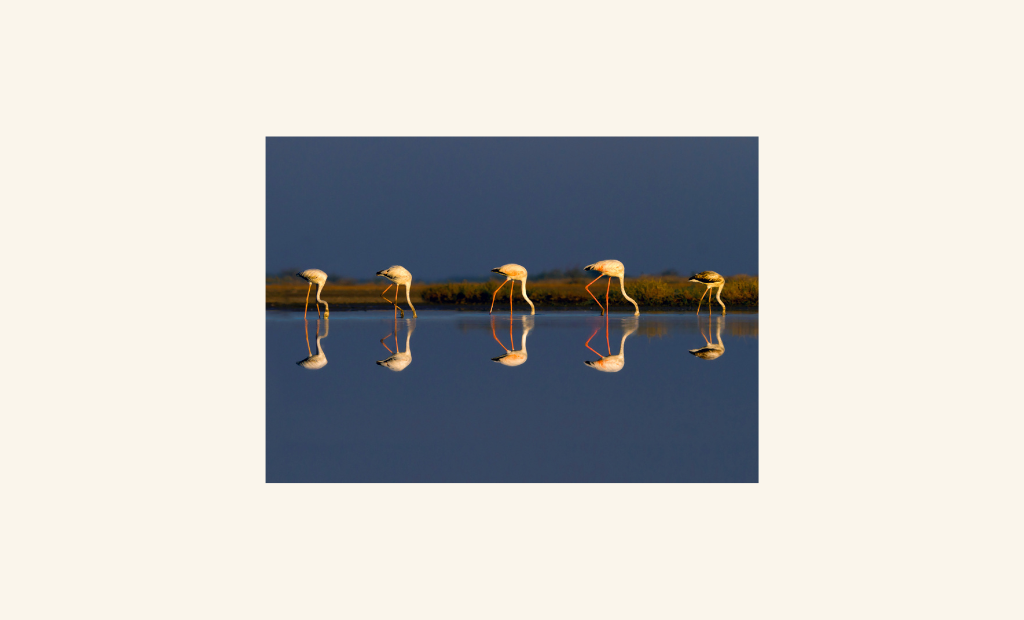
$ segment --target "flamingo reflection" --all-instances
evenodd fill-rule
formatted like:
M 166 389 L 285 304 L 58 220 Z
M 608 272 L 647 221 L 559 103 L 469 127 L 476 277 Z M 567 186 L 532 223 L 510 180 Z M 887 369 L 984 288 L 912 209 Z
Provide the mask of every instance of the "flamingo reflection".
M 405 351 L 400 351 L 398 345 L 398 334 L 399 328 L 397 318 L 392 332 L 380 340 L 382 344 L 393 355 L 383 360 L 376 361 L 376 364 L 387 368 L 392 371 L 399 372 L 405 369 L 412 361 L 411 355 L 410 342 L 411 335 L 414 330 L 414 320 L 405 321 L 408 326 L 405 347 Z M 385 340 L 394 334 L 395 343 L 394 341 L 395 349 L 394 353 L 386 344 Z
M 700 335 L 705 339 L 707 346 L 701 348 L 689 350 L 689 353 L 703 360 L 712 360 L 716 359 L 724 354 L 724 344 L 722 343 L 721 334 L 722 326 L 725 320 L 723 316 L 715 317 L 717 344 L 713 344 L 708 338 L 710 337 L 710 324 L 708 327 L 708 337 L 704 337 L 703 330 Z M 700 320 L 698 314 L 698 326 L 700 330 Z
M 296 364 L 308 370 L 316 370 L 321 368 L 327 364 L 327 359 L 320 342 L 324 338 L 328 337 L 329 321 L 325 316 L 324 321 L 325 330 L 322 336 L 319 333 L 320 320 L 317 320 L 316 333 L 316 342 L 317 354 L 312 354 L 308 336 L 308 322 L 304 318 L 304 323 L 307 346 L 308 357 L 300 361 L 296 362 Z
M 493 361 L 503 365 L 511 367 L 521 365 L 527 361 L 528 354 L 526 347 L 526 339 L 529 332 L 534 327 L 534 318 L 531 316 L 523 317 L 524 330 L 521 339 L 521 349 L 516 350 L 506 348 L 496 335 L 495 328 L 495 322 L 496 318 L 492 318 L 491 323 L 493 336 L 506 352 L 505 354 L 491 359 Z M 514 342 L 512 334 L 512 325 L 513 321 L 510 315 L 510 346 L 514 347 Z
M 632 317 L 623 320 L 622 323 L 625 330 L 621 339 L 619 353 L 616 355 L 612 355 L 610 349 L 608 315 L 606 314 L 606 321 L 605 330 L 608 355 L 604 356 L 592 348 L 589 343 L 601 328 L 599 326 L 584 345 L 602 359 L 594 361 L 585 361 L 586 365 L 603 372 L 619 372 L 623 367 L 625 362 L 624 357 L 624 344 L 627 338 L 637 330 L 639 326 L 639 319 Z

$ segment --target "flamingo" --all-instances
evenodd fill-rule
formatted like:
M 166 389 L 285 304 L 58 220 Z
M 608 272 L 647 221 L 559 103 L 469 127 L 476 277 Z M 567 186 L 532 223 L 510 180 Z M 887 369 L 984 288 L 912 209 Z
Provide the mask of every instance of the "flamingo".
M 531 315 L 535 315 L 535 309 L 531 300 L 526 296 L 525 285 L 527 277 L 527 270 L 519 264 L 507 264 L 491 270 L 493 272 L 506 276 L 506 280 L 496 289 L 492 298 L 492 304 L 490 312 L 492 312 L 497 292 L 501 290 L 505 283 L 512 281 L 512 289 L 510 292 L 510 314 L 512 311 L 512 297 L 514 294 L 514 283 L 516 280 L 521 281 L 521 292 L 523 297 L 531 307 Z
M 624 326 L 628 325 L 624 333 L 620 342 L 620 349 L 617 355 L 610 355 L 610 344 L 608 341 L 608 319 L 606 315 L 606 345 L 608 348 L 609 356 L 603 356 L 589 346 L 590 340 L 596 335 L 600 328 L 599 327 L 585 343 L 586 347 L 601 357 L 601 360 L 591 361 L 585 361 L 586 365 L 602 372 L 619 372 L 624 366 L 624 344 L 628 336 L 637 331 L 639 324 L 637 319 L 623 319 Z
M 609 277 L 608 284 L 606 288 L 606 305 L 602 309 L 602 315 L 606 314 L 608 310 L 608 299 L 610 291 L 610 286 L 611 278 L 615 277 L 619 278 L 623 297 L 631 302 L 636 308 L 634 316 L 639 316 L 639 308 L 636 302 L 626 294 L 624 287 L 624 266 L 619 260 L 604 260 L 584 267 L 584 271 L 596 271 L 601 273 L 597 278 L 586 286 L 586 290 L 593 297 L 601 308 L 601 305 L 599 301 L 590 290 L 589 286 L 605 275 Z
M 308 310 L 308 299 L 313 283 L 317 284 L 317 293 L 316 297 L 318 317 L 320 316 L 319 303 L 323 303 L 325 307 L 324 318 L 327 318 L 329 314 L 329 308 L 328 303 L 320 299 L 320 293 L 327 280 L 327 274 L 319 269 L 308 269 L 298 273 L 296 275 L 308 281 L 309 285 L 307 291 L 307 295 L 304 312 L 304 319 Z
M 384 277 L 390 280 L 393 284 L 388 286 L 381 294 L 382 298 L 392 285 L 396 285 L 396 295 L 394 305 L 396 311 L 401 312 L 402 319 L 404 317 L 404 311 L 397 305 L 398 295 L 398 291 L 402 284 L 406 285 L 407 300 L 413 312 L 415 317 L 417 316 L 415 308 L 411 302 L 410 293 L 410 288 L 412 277 L 410 272 L 402 266 L 395 265 L 384 270 L 376 272 L 376 275 Z
M 324 323 L 325 331 L 322 337 L 319 333 L 319 319 L 317 322 L 316 342 L 317 350 L 317 354 L 313 355 L 310 349 L 308 335 L 308 321 L 305 326 L 308 357 L 296 363 L 298 365 L 309 370 L 316 370 L 321 368 L 327 364 L 327 359 L 319 341 L 328 336 L 329 326 L 329 321 L 325 318 Z
M 414 324 L 410 321 L 406 342 L 405 351 L 399 351 L 397 337 L 398 327 L 396 322 L 394 331 L 396 351 L 389 357 L 383 360 L 377 361 L 376 364 L 384 367 L 392 371 L 399 372 L 405 369 L 412 361 L 411 355 L 410 342 L 411 334 L 414 329 Z M 384 342 L 385 338 L 393 334 L 389 334 L 380 341 L 390 353 L 391 351 Z
M 720 295 L 725 283 L 725 279 L 719 274 L 713 271 L 704 271 L 695 274 L 688 280 L 691 282 L 696 282 L 704 284 L 707 287 L 700 300 L 699 300 L 697 312 L 699 313 L 700 301 L 702 301 L 704 294 L 708 294 L 709 298 L 709 311 L 710 313 L 711 296 L 708 292 L 717 287 L 717 301 L 722 305 L 723 313 L 725 315 L 725 306 L 721 299 Z
M 505 348 L 503 344 L 497 337 L 494 328 L 494 319 L 492 319 L 492 334 L 506 352 L 505 354 L 491 359 L 493 361 L 509 367 L 513 367 L 521 365 L 527 361 L 528 354 L 526 348 L 526 339 L 529 332 L 533 327 L 533 317 L 523 317 L 524 330 L 521 339 L 521 349 L 517 350 L 512 350 Z M 514 342 L 512 339 L 512 321 L 510 317 L 510 343 L 514 348 Z
M 721 330 L 724 317 L 716 317 L 716 337 L 719 344 L 712 344 L 708 339 L 704 337 L 702 330 L 701 333 L 702 337 L 706 340 L 707 346 L 701 348 L 689 350 L 688 352 L 702 360 L 712 360 L 716 359 L 724 354 L 724 345 L 721 338 Z M 710 335 L 710 325 L 709 327 L 709 337 Z

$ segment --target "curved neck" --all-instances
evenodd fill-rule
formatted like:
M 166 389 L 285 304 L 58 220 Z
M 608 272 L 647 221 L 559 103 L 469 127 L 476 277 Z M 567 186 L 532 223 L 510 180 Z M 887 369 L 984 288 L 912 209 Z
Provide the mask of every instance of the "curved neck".
M 529 328 L 525 328 L 521 338 L 521 351 L 525 353 L 526 351 L 526 344 L 527 336 L 530 330 Z
M 404 352 L 403 353 L 411 355 L 410 346 L 410 344 L 411 334 L 413 330 L 410 328 L 407 333 L 406 343 L 406 347 Z
M 323 283 L 319 283 L 318 285 L 316 299 L 318 303 L 323 303 L 325 307 L 325 316 L 329 311 L 329 307 L 327 303 L 321 299 L 320 294 L 322 289 L 324 285 Z
M 417 316 L 416 311 L 411 301 L 410 294 L 410 290 L 411 282 L 406 282 L 406 289 L 407 301 L 409 305 L 412 310 L 415 318 Z
M 526 290 L 526 277 L 521 282 L 521 293 L 524 298 L 531 307 L 531 315 L 535 314 L 535 309 L 534 305 L 527 295 Z M 525 341 L 525 333 L 524 335 L 524 343 Z
M 624 286 L 624 276 L 619 276 L 621 290 L 623 297 L 629 301 L 635 306 L 636 310 L 635 315 L 639 315 L 639 309 L 637 303 L 631 298 L 627 295 Z

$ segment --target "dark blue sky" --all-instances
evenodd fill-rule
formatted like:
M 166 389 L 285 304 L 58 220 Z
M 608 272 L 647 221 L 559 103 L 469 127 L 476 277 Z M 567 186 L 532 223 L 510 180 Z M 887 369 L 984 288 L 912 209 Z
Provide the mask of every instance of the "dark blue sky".
M 329 274 L 364 279 L 395 263 L 407 267 L 419 281 L 488 274 L 489 269 L 507 263 L 521 263 L 532 273 L 611 259 L 623 261 L 628 277 L 673 268 L 681 272 L 713 270 L 725 275 L 758 273 L 758 138 L 267 138 L 267 274 L 286 269 L 321 268 Z

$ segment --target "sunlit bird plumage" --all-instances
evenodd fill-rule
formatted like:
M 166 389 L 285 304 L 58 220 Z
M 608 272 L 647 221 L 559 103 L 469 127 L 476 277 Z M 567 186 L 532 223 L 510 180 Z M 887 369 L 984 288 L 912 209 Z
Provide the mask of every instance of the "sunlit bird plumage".
M 635 316 L 639 315 L 639 308 L 636 302 L 626 294 L 624 286 L 624 264 L 617 260 L 604 260 L 585 266 L 584 271 L 596 271 L 601 274 L 585 287 L 587 291 L 595 300 L 601 308 L 603 316 L 609 311 L 608 304 L 611 278 L 615 277 L 619 279 L 621 290 L 623 297 L 632 303 L 636 307 Z M 608 285 L 606 288 L 606 303 L 603 308 L 599 301 L 590 290 L 589 286 L 604 276 L 609 276 Z
M 497 288 L 492 296 L 492 305 L 489 313 L 493 311 L 496 295 L 507 282 L 512 281 L 510 296 L 510 314 L 512 310 L 512 298 L 514 294 L 514 281 L 521 281 L 521 293 L 526 302 L 531 306 L 531 315 L 535 314 L 535 308 L 533 302 L 527 297 L 526 290 L 527 270 L 519 264 L 505 264 L 490 271 L 506 276 L 506 280 Z
M 700 304 L 705 294 L 708 294 L 709 302 L 709 310 L 710 312 L 711 298 L 710 292 L 717 287 L 717 301 L 721 304 L 723 313 L 725 315 L 725 305 L 721 299 L 721 293 L 725 283 L 724 277 L 713 271 L 703 271 L 693 275 L 689 280 L 691 282 L 697 282 L 705 285 L 706 289 L 699 301 L 697 311 L 699 314 Z
M 388 286 L 381 294 L 384 299 L 391 302 L 383 295 L 390 289 L 392 285 L 396 286 L 396 295 L 393 304 L 397 312 L 401 312 L 402 319 L 404 316 L 404 311 L 397 304 L 399 287 L 404 284 L 406 287 L 407 301 L 415 317 L 417 316 L 416 311 L 411 301 L 410 288 L 412 277 L 410 272 L 402 266 L 395 265 L 378 272 L 375 275 L 384 277 L 390 280 L 393 284 Z
M 319 303 L 323 303 L 325 307 L 323 316 L 326 318 L 329 314 L 329 305 L 319 297 L 327 279 L 327 275 L 324 271 L 317 269 L 308 269 L 296 274 L 298 276 L 306 280 L 309 284 L 304 311 L 304 318 L 308 309 L 308 299 L 313 284 L 317 284 L 317 289 L 316 300 L 318 317 L 320 316 Z

